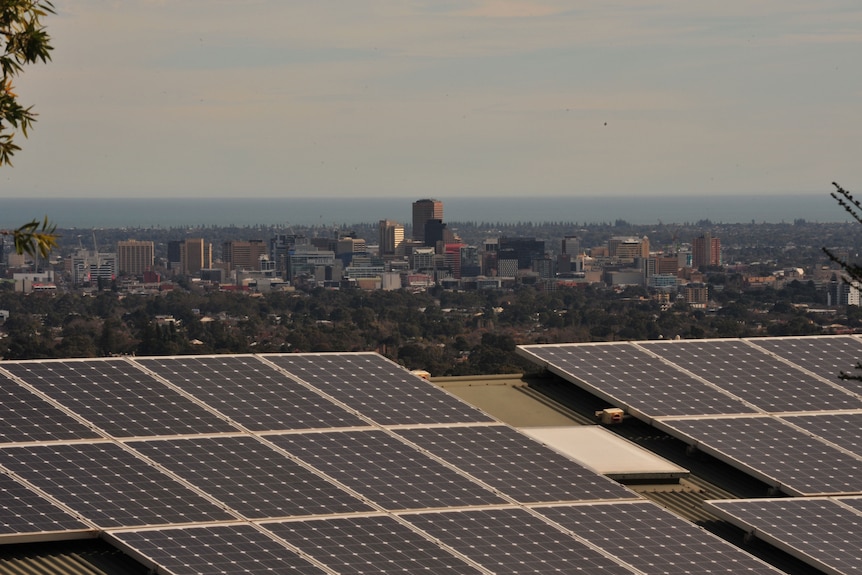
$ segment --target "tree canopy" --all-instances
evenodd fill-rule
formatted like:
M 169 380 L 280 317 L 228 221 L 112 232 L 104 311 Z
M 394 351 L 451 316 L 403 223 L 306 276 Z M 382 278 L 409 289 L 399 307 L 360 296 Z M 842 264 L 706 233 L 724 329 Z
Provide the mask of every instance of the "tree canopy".
M 20 105 L 12 80 L 22 73 L 25 65 L 50 60 L 50 38 L 42 24 L 42 18 L 55 11 L 51 0 L 0 0 L 0 166 L 11 166 L 11 157 L 21 148 L 13 140 L 18 130 L 25 138 L 36 117 L 31 107 Z M 13 230 L 0 230 L 0 235 L 12 236 L 16 252 L 45 257 L 57 243 L 55 228 L 46 218 L 41 222 L 35 219 Z

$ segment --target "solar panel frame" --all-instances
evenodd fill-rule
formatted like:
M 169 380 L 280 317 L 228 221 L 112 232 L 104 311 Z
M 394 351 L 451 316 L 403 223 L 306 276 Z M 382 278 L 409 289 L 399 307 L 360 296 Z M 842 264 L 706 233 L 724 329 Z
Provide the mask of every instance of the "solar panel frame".
M 849 575 L 853 573 L 862 573 L 862 514 L 831 498 L 783 498 L 779 499 L 760 499 L 707 501 L 704 506 L 710 511 L 740 528 L 828 574 L 837 575 Z
M 375 353 L 356 353 L 352 354 L 322 353 L 318 354 L 264 354 L 260 357 L 270 362 L 287 373 L 380 425 L 473 423 L 494 422 L 493 418 L 445 391 L 410 373 L 402 367 Z
M 338 573 L 399 574 L 426 573 L 430 575 L 457 574 L 481 574 L 480 570 L 441 546 L 438 542 L 431 541 L 392 516 L 366 516 L 360 517 L 320 519 L 261 524 L 265 528 Z
M 810 411 L 830 411 L 844 409 L 862 409 L 862 399 L 845 390 L 825 382 L 775 357 L 756 346 L 748 345 L 745 340 L 683 340 L 638 342 L 640 346 L 708 381 L 765 412 L 772 413 Z
M 254 356 L 184 356 L 180 357 L 136 358 L 134 362 L 216 410 L 247 429 L 258 432 L 322 428 L 367 426 L 368 422 L 326 398 Z
M 632 344 L 616 343 L 594 343 L 587 344 L 527 345 L 518 347 L 519 354 L 543 365 L 552 372 L 598 396 L 613 405 L 647 420 L 655 417 L 712 414 L 732 414 L 757 413 L 756 409 L 728 393 Z
M 834 495 L 862 493 L 862 460 L 835 448 L 775 417 L 750 417 L 666 419 L 656 422 L 656 427 L 746 472 L 789 495 L 799 496 Z
M 103 442 L 0 447 L 0 464 L 95 525 L 104 528 L 228 520 L 237 518 L 223 509 L 115 443 Z
M 105 359 L 98 361 L 74 360 L 54 360 L 42 362 L 4 362 L 4 368 L 80 417 L 90 421 L 97 428 L 114 437 L 124 437 L 234 432 L 239 431 L 220 416 L 187 398 L 141 370 L 130 362 L 122 359 Z
M 171 440 L 130 441 L 126 444 L 246 518 L 254 520 L 285 517 L 374 511 L 372 507 L 320 475 L 299 464 L 256 438 L 246 436 L 232 437 L 185 438 Z
M 393 510 L 492 505 L 508 503 L 504 498 L 382 430 L 365 431 L 343 431 L 297 434 L 265 435 L 267 440 L 383 508 Z
M 640 497 L 616 482 L 598 473 L 507 426 L 414 428 L 394 430 L 397 435 L 466 472 L 503 494 L 521 503 L 615 499 L 634 499 Z
M 586 505 L 552 506 L 534 508 L 536 512 L 575 534 L 579 538 L 645 573 L 661 573 L 667 575 L 688 575 L 700 573 L 736 575 L 740 573 L 771 575 L 782 575 L 780 571 L 713 534 L 648 501 L 622 503 L 597 503 Z

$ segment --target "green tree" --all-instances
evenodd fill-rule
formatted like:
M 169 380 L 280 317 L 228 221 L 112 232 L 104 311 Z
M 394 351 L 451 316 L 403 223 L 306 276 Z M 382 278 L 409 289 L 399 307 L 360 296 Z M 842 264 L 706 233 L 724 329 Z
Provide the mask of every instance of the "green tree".
M 11 166 L 11 157 L 21 148 L 13 141 L 18 130 L 25 137 L 37 117 L 32 108 L 21 105 L 14 90 L 13 80 L 21 73 L 26 65 L 50 60 L 50 38 L 40 20 L 50 13 L 54 13 L 54 7 L 50 0 L 0 0 L 0 167 L 6 165 Z M 33 256 L 39 255 L 45 258 L 56 243 L 55 226 L 51 224 L 46 217 L 42 223 L 35 219 L 14 230 L 0 230 L 0 235 L 13 236 L 15 251 Z

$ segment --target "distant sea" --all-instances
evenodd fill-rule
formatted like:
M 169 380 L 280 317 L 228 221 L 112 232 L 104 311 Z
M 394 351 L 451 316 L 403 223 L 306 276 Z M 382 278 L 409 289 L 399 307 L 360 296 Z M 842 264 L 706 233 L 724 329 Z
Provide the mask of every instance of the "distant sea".
M 0 199 L 0 229 L 7 229 L 46 215 L 60 228 L 162 228 L 208 226 L 324 226 L 372 223 L 384 219 L 410 224 L 412 202 L 420 198 L 352 198 L 246 198 L 240 199 L 210 198 L 106 199 L 84 198 L 26 199 Z M 848 220 L 847 215 L 827 193 L 819 194 L 774 196 L 674 197 L 553 197 L 505 198 L 477 197 L 437 198 L 444 202 L 444 220 L 448 222 L 522 223 L 565 222 L 584 224 L 624 221 L 635 224 L 676 223 L 693 223 L 707 219 L 715 223 L 780 223 L 804 219 L 810 222 L 839 222 Z

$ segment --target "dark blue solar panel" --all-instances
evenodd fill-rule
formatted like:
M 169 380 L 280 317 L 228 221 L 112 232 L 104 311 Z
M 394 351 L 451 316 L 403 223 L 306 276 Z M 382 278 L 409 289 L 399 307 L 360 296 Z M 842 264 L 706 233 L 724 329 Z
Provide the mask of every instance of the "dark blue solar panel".
M 599 573 L 610 575 L 631 575 L 632 571 L 540 519 L 524 509 L 511 509 L 456 511 L 404 515 L 404 519 L 495 574 L 535 574 L 558 573 L 593 575 Z
M 189 400 L 124 360 L 102 360 L 98 361 L 61 361 L 5 363 L 3 367 L 74 412 L 115 437 L 158 435 L 171 435 L 236 431 L 234 427 L 211 412 Z
M 494 420 L 483 413 L 377 354 L 361 353 L 357 354 L 291 354 L 262 356 L 296 377 L 329 395 L 365 416 L 382 425 L 411 424 L 488 422 Z
M 589 505 L 542 507 L 536 511 L 574 533 L 578 537 L 645 573 L 659 573 L 669 575 L 688 575 L 698 573 L 715 575 L 724 574 L 728 575 L 747 574 L 780 575 L 781 572 L 755 558 L 729 543 L 650 502 L 640 502 L 634 504 L 614 503 Z
M 402 437 L 463 470 L 506 495 L 523 502 L 590 500 L 601 499 L 631 499 L 639 496 L 624 487 L 510 428 L 503 426 L 459 427 L 405 429 L 396 432 Z
M 828 445 L 807 433 L 794 428 L 777 418 L 765 416 L 758 417 L 718 418 L 667 420 L 661 422 L 669 431 L 706 451 L 712 452 L 747 470 L 755 476 L 793 495 L 820 495 L 862 493 L 862 461 Z
M 360 573 L 393 575 L 401 573 L 411 575 L 419 573 L 433 575 L 480 574 L 479 569 L 469 566 L 466 562 L 389 516 L 378 516 L 300 521 L 263 524 L 266 528 L 338 573 Z
M 321 575 L 325 572 L 250 524 L 235 525 L 194 527 L 133 532 L 112 532 L 107 535 L 107 539 L 118 542 L 120 547 L 130 550 L 134 555 L 142 557 L 149 566 L 174 575 L 269 575 L 278 574 Z
M 687 340 L 670 342 L 643 342 L 639 345 L 730 392 L 740 398 L 767 412 L 819 411 L 862 408 L 862 400 L 812 376 L 759 349 L 739 340 Z
M 37 493 L 4 474 L 0 472 L 0 506 L 3 510 L 0 514 L 0 535 L 38 533 L 89 529 L 89 526 L 74 517 Z
M 366 422 L 254 357 L 232 356 L 209 357 L 153 358 L 135 361 L 249 429 L 255 431 L 274 431 L 296 429 L 364 426 Z
M 90 521 L 102 527 L 116 527 L 232 519 L 233 516 L 115 444 L 108 443 L 54 445 L 0 448 L 0 464 L 6 467 Z
M 495 504 L 504 503 L 504 499 L 424 454 L 381 431 L 359 431 L 355 432 L 342 432 L 272 435 L 265 438 L 385 508 L 390 509 L 406 509 Z
M 99 434 L 61 410 L 0 373 L 0 395 L 3 399 L 0 403 L 0 443 L 9 442 L 44 441 L 68 439 L 91 439 L 100 438 Z
M 524 346 L 519 349 L 562 377 L 588 390 L 616 406 L 638 411 L 649 417 L 715 414 L 753 413 L 754 409 L 728 394 L 632 345 L 620 344 L 585 344 Z
M 254 438 L 248 437 L 221 437 L 130 442 L 129 445 L 246 517 L 256 519 L 308 515 L 371 511 L 371 507 L 328 481 Z

